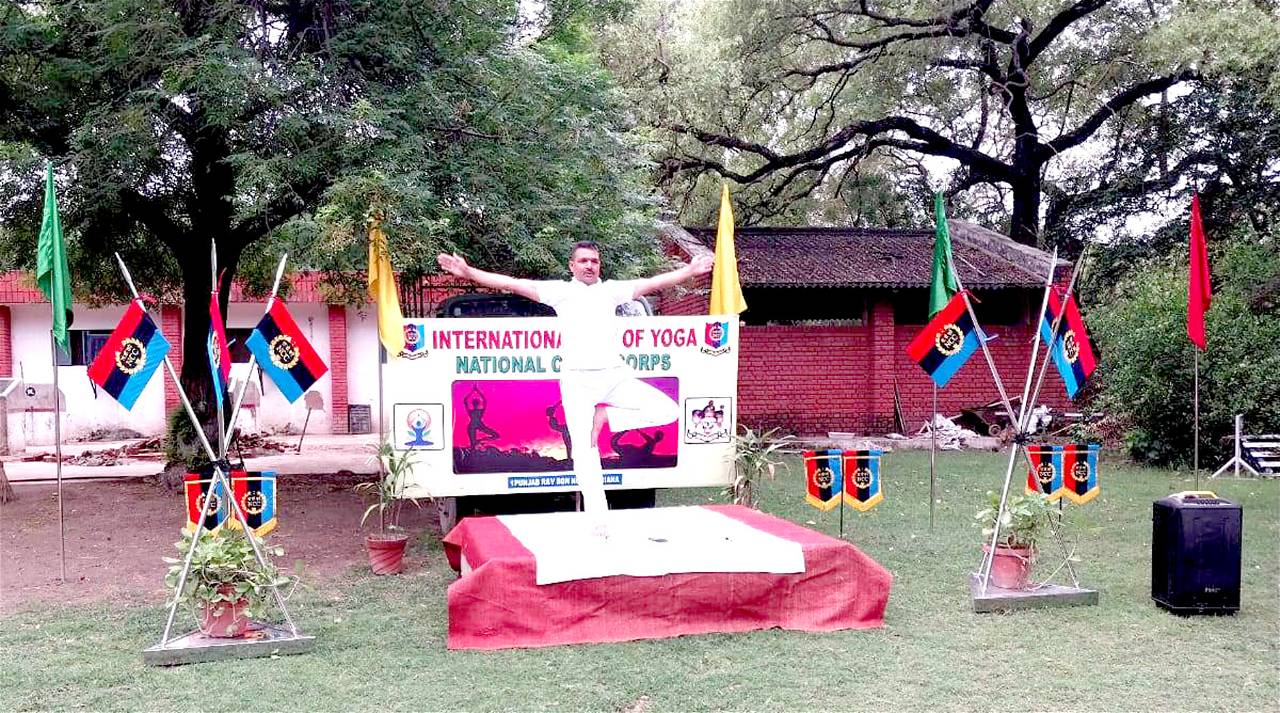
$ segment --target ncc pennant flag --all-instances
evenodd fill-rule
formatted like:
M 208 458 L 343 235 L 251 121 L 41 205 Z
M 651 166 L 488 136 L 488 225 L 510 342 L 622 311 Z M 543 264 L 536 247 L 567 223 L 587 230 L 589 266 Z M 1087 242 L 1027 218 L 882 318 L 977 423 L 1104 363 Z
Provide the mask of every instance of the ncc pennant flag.
M 844 476 L 843 497 L 846 504 L 861 512 L 868 511 L 883 500 L 880 484 L 880 466 L 882 451 L 876 449 L 845 451 L 843 455 L 843 472 Z
M 1093 348 L 1073 296 L 1067 295 L 1055 285 L 1042 318 L 1040 328 L 1041 338 L 1048 345 L 1051 357 L 1063 380 L 1068 397 L 1073 399 L 1096 368 L 1097 364 Z M 1058 326 L 1056 337 L 1051 340 L 1051 331 L 1060 314 L 1062 319 Z
M 946 305 L 909 344 L 907 350 L 908 356 L 925 370 L 939 388 L 945 387 L 954 374 L 961 368 L 979 347 L 977 330 L 967 309 L 963 291 L 952 297 Z
M 1063 450 L 1061 446 L 1032 444 L 1026 447 L 1029 465 L 1025 489 L 1028 494 L 1039 492 L 1051 501 L 1061 499 L 1063 487 Z
M 216 532 L 229 518 L 230 506 L 225 499 L 226 494 L 221 481 L 215 482 L 212 466 L 206 466 L 198 472 L 184 474 L 184 484 L 186 500 L 187 520 L 184 530 L 189 533 L 194 533 L 202 511 L 206 508 L 205 500 L 209 499 L 205 518 L 201 527 L 210 532 Z
M 254 329 L 246 344 L 264 371 L 291 404 L 295 401 L 321 377 L 327 372 L 328 368 L 302 333 L 281 300 L 276 300 Z
M 247 526 L 258 536 L 264 536 L 274 530 L 277 524 L 275 487 L 277 475 L 272 471 L 256 472 L 234 471 L 230 474 L 234 500 L 238 503 L 245 517 Z M 240 528 L 239 522 L 233 518 L 228 524 L 233 528 Z
M 823 511 L 831 510 L 841 504 L 843 483 L 842 470 L 842 451 L 837 448 L 815 451 L 807 451 L 803 453 L 806 475 L 806 501 L 811 505 Z
M 86 371 L 90 379 L 114 398 L 129 411 L 169 351 L 170 345 L 136 299 L 131 302 L 123 318 Z
M 221 401 L 229 383 L 231 363 L 227 342 L 225 328 L 222 318 L 216 290 L 211 295 L 209 311 L 210 315 L 210 331 L 207 343 L 208 358 L 212 375 L 216 398 Z
M 1084 504 L 1095 498 L 1100 492 L 1097 469 L 1100 444 L 1078 443 L 1065 446 L 1062 453 L 1062 469 L 1063 493 L 1076 504 Z

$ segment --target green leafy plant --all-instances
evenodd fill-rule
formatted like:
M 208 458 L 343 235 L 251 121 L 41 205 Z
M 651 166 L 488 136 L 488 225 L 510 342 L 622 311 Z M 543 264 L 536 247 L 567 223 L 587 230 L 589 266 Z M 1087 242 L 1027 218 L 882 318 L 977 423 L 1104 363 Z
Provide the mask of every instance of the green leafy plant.
M 215 532 L 202 531 L 194 551 L 190 567 L 178 601 L 197 607 L 204 605 L 229 605 L 244 599 L 244 614 L 252 619 L 266 615 L 266 606 L 272 597 L 271 589 L 296 584 L 297 575 L 280 575 L 270 558 L 284 555 L 283 547 L 260 544 L 266 563 L 265 567 L 257 561 L 251 544 L 242 530 L 224 527 Z M 183 567 L 183 559 L 191 546 L 192 534 L 184 531 L 182 538 L 173 546 L 182 554 L 179 558 L 163 557 L 169 568 L 165 578 L 165 586 L 171 591 L 176 590 Z
M 1050 507 L 1048 498 L 1041 493 L 1023 494 L 1010 493 L 1006 501 L 1005 510 L 1000 519 L 998 546 L 1035 549 L 1039 540 L 1049 523 Z M 1000 497 L 999 492 L 987 491 L 988 506 L 977 511 L 975 515 L 976 525 L 982 528 L 983 542 L 988 542 L 995 530 Z
M 384 442 L 373 448 L 373 458 L 382 462 L 382 475 L 378 480 L 363 482 L 356 485 L 355 490 L 362 495 L 376 499 L 363 513 L 361 521 L 362 527 L 373 512 L 379 513 L 380 529 L 384 535 L 389 531 L 401 530 L 399 520 L 406 501 L 417 507 L 421 507 L 419 501 L 412 497 L 405 497 L 407 479 L 414 464 L 414 451 L 396 451 L 389 442 Z
M 794 435 L 779 435 L 780 428 L 756 431 L 743 424 L 733 440 L 734 452 L 734 480 L 725 493 L 731 495 L 735 504 L 755 508 L 758 502 L 758 489 L 762 478 L 775 479 L 778 466 L 788 468 L 782 458 L 786 448 L 794 443 Z

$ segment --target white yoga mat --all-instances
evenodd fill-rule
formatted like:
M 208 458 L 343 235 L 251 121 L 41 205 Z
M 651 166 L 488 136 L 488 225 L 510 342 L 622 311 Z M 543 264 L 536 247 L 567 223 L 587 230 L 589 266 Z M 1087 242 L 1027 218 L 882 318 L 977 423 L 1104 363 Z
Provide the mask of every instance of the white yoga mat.
M 806 571 L 801 545 L 767 533 L 715 511 L 697 506 L 608 511 L 606 519 L 608 538 L 594 536 L 593 529 L 601 520 L 576 512 L 500 516 L 500 521 L 536 558 L 536 581 L 538 585 L 618 575 L 659 576 L 675 573 L 710 572 L 757 572 L 786 574 Z

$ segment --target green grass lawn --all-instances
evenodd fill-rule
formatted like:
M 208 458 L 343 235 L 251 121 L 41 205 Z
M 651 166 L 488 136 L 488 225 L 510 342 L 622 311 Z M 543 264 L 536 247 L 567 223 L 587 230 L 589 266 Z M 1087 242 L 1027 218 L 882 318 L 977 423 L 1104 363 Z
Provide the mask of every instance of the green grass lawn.
M 1000 454 L 942 454 L 936 527 L 928 530 L 928 453 L 899 453 L 884 458 L 885 501 L 868 514 L 845 511 L 846 535 L 896 576 L 883 630 L 818 634 L 772 631 L 627 643 L 494 652 L 447 652 L 445 588 L 453 579 L 434 536 L 419 544 L 431 557 L 426 573 L 377 579 L 354 568 L 348 580 L 296 595 L 293 616 L 319 643 L 308 655 L 156 669 L 141 665 L 140 650 L 156 642 L 164 621 L 163 607 L 52 609 L 0 618 L 0 710 L 57 709 L 536 710 L 831 710 L 835 709 L 1134 710 L 1276 710 L 1280 690 L 1280 482 L 1214 480 L 1208 487 L 1244 505 L 1243 608 L 1237 616 L 1180 618 L 1157 609 L 1149 599 L 1151 502 L 1171 492 L 1193 489 L 1189 474 L 1103 463 L 1103 494 L 1088 506 L 1066 506 L 1066 519 L 1080 539 L 1082 584 L 1101 590 L 1100 606 L 979 615 L 971 612 L 966 577 L 979 561 L 979 532 L 969 523 L 986 490 L 998 488 L 1004 467 Z M 821 513 L 804 505 L 801 472 L 795 467 L 765 488 L 761 509 L 836 534 L 838 512 Z M 718 492 L 690 490 L 666 494 L 665 505 L 724 500 Z

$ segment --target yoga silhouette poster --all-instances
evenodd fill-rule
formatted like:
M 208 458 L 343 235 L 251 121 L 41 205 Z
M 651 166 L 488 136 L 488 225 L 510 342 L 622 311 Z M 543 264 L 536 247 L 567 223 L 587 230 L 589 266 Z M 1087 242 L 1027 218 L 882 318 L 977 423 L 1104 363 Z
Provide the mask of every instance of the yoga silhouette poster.
M 537 380 L 458 380 L 452 384 L 454 473 L 555 472 L 571 469 L 572 442 L 566 428 L 558 380 L 541 379 Z M 677 466 L 679 437 L 678 422 L 662 426 L 614 432 L 606 425 L 601 434 L 598 445 L 604 468 L 668 468 Z M 673 377 L 651 377 L 641 379 L 675 401 L 678 397 L 678 379 Z

